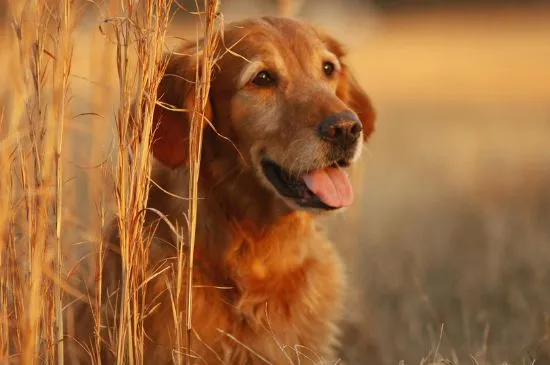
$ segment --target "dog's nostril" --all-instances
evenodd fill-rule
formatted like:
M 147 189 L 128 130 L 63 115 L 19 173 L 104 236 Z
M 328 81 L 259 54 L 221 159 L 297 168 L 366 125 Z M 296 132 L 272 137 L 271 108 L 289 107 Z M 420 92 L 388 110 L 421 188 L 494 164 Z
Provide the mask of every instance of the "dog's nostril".
M 341 124 L 336 124 L 328 126 L 329 127 L 324 130 L 324 133 L 322 133 L 325 138 L 332 139 L 338 139 L 345 138 L 349 133 L 356 134 L 350 130 L 349 126 L 343 123 Z
M 362 129 L 362 124 L 358 122 L 355 122 L 350 131 L 353 136 L 357 136 L 361 133 Z
M 335 125 L 331 125 L 326 131 L 325 136 L 328 138 L 334 138 L 336 137 L 338 133 L 338 129 Z

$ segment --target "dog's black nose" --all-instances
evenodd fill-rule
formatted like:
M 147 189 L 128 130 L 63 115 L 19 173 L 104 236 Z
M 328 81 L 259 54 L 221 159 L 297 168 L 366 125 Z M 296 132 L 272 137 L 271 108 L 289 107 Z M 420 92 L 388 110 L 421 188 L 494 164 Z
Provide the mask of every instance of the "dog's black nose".
M 319 126 L 319 133 L 322 138 L 336 144 L 348 144 L 354 142 L 359 138 L 362 131 L 362 125 L 355 113 L 349 112 L 344 112 L 331 115 L 321 122 Z

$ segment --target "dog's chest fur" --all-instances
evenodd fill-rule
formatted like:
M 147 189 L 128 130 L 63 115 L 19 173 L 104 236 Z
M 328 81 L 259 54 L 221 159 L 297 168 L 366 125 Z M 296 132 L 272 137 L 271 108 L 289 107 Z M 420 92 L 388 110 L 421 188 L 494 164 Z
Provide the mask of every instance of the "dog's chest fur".
M 317 229 L 309 213 L 293 212 L 280 217 L 260 230 L 253 221 L 233 219 L 202 203 L 197 231 L 196 255 L 194 263 L 193 318 L 193 352 L 208 363 L 247 364 L 264 364 L 259 355 L 275 364 L 297 362 L 296 356 L 300 352 L 300 363 L 307 364 L 307 358 L 330 358 L 338 336 L 336 324 L 340 320 L 344 280 L 339 257 L 321 231 Z M 175 343 L 172 305 L 166 288 L 170 278 L 161 277 L 149 286 L 149 298 L 158 298 L 159 308 L 147 319 L 146 330 L 152 340 L 148 352 L 156 361 L 170 361 Z M 170 256 L 174 253 L 153 247 L 151 262 L 158 262 Z

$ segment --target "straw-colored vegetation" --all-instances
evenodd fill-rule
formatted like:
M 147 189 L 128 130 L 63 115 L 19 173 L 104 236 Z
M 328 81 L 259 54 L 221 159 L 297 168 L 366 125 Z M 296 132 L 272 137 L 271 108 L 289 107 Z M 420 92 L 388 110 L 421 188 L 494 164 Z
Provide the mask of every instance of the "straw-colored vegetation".
M 166 32 L 177 5 L 170 0 L 90 2 L 32 0 L 9 3 L 3 24 L 3 47 L 10 55 L 4 59 L 4 80 L 9 80 L 2 94 L 0 157 L 0 317 L 0 363 L 47 364 L 63 364 L 66 350 L 65 344 L 74 327 L 74 307 L 85 302 L 94 313 L 94 328 L 88 329 L 97 335 L 94 346 L 83 344 L 92 362 L 100 363 L 100 341 L 107 341 L 119 364 L 141 364 L 144 339 L 142 320 L 145 316 L 144 289 L 148 281 L 148 243 L 142 232 L 149 186 L 152 115 L 156 101 L 156 91 L 165 66 Z M 76 114 L 74 91 L 80 77 L 73 69 L 73 57 L 78 23 L 98 15 L 105 57 L 95 67 L 108 82 L 96 86 L 99 95 L 102 88 L 117 89 L 118 100 L 102 110 L 93 108 Z M 120 319 L 119 325 L 108 333 L 107 338 L 100 339 L 102 293 L 101 287 L 102 257 L 105 249 L 101 234 L 109 213 L 116 215 L 120 235 L 123 285 L 120 299 L 121 307 L 115 309 Z M 79 144 L 79 133 L 106 133 L 110 124 L 115 131 L 111 150 L 94 166 L 77 166 L 92 173 L 89 179 L 101 186 L 100 175 L 111 176 L 114 200 L 106 196 L 107 188 L 94 195 L 88 218 L 82 208 L 76 213 L 82 193 L 65 188 L 74 176 L 65 172 L 66 166 L 74 174 Z M 213 65 L 212 51 L 219 32 L 218 1 L 204 1 L 195 15 L 205 23 L 205 49 L 199 61 L 204 71 L 196 85 L 197 115 L 202 115 L 208 92 L 210 72 Z M 192 204 L 189 212 L 190 236 L 181 238 L 174 281 L 180 283 L 184 275 L 191 277 L 193 246 L 197 204 Z M 191 286 L 176 285 L 174 297 L 177 334 L 184 349 L 191 329 L 190 316 L 183 318 L 184 308 L 179 308 L 180 303 L 191 304 Z M 203 119 L 199 116 L 192 124 L 190 146 L 192 180 L 190 195 L 195 202 Z M 94 239 L 74 242 L 74 231 L 91 222 L 95 223 Z M 78 245 L 92 245 L 90 257 L 79 257 Z M 79 121 L 84 118 L 92 124 L 92 128 L 83 128 Z M 184 356 L 176 356 L 176 363 L 189 363 Z M 87 278 L 86 267 L 97 274 Z M 94 230 L 82 229 L 81 234 L 88 235 Z M 109 103 L 100 94 L 98 103 Z M 115 66 L 116 74 L 110 72 L 111 64 Z M 69 147 L 64 143 L 70 135 Z

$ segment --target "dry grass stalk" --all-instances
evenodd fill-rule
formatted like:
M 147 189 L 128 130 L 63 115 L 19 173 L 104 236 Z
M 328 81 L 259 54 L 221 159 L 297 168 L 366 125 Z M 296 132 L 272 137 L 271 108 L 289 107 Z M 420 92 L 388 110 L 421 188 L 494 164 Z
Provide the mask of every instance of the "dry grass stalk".
M 189 195 L 188 220 L 189 224 L 188 233 L 188 248 L 187 279 L 186 322 L 186 348 L 191 350 L 192 320 L 192 298 L 193 264 L 197 218 L 198 184 L 200 170 L 203 130 L 206 120 L 205 116 L 209 93 L 212 70 L 215 63 L 216 53 L 220 37 L 220 30 L 216 26 L 218 17 L 219 1 L 215 0 L 204 0 L 206 12 L 206 25 L 204 33 L 203 51 L 197 54 L 196 80 L 201 80 L 195 84 L 195 101 L 190 126 L 189 151 Z M 186 356 L 186 364 L 189 364 L 191 356 Z
M 156 101 L 156 91 L 162 75 L 162 68 L 164 40 L 170 14 L 171 0 L 149 0 L 142 2 L 128 0 L 121 3 L 119 12 L 122 16 L 112 19 L 117 42 L 117 64 L 120 104 L 116 116 L 118 144 L 115 169 L 116 203 L 122 262 L 122 291 L 119 295 L 120 299 L 118 333 L 112 335 L 116 340 L 114 347 L 118 364 L 142 364 L 145 335 L 143 327 L 148 260 L 149 239 L 142 234 L 144 227 L 144 217 L 149 189 L 150 163 L 149 152 L 153 127 L 152 122 L 153 112 Z M 136 65 L 129 63 L 133 52 L 135 52 Z
M 71 5 L 69 0 L 63 0 L 58 2 L 58 13 L 59 21 L 58 29 L 59 43 L 57 41 L 56 54 L 62 56 L 54 61 L 54 73 L 57 83 L 54 104 L 55 110 L 54 114 L 57 120 L 57 139 L 55 156 L 56 172 L 56 221 L 55 225 L 57 281 L 59 285 L 55 285 L 55 310 L 56 336 L 58 360 L 58 364 L 63 365 L 64 344 L 63 337 L 64 336 L 62 291 L 59 283 L 63 280 L 62 275 L 62 265 L 63 261 L 62 252 L 61 232 L 63 213 L 63 176 L 62 159 L 64 122 L 66 118 L 66 107 L 69 84 L 69 77 L 71 70 L 72 56 L 71 27 Z
M 67 119 L 65 109 L 68 102 L 69 79 L 72 57 L 70 9 L 68 0 L 49 4 L 44 1 L 26 1 L 9 3 L 12 28 L 8 36 L 8 41 L 4 45 L 20 58 L 11 62 L 9 74 L 13 88 L 5 93 L 5 101 L 2 113 L 2 133 L 0 166 L 2 167 L 0 229 L 2 256 L 0 260 L 0 300 L 3 304 L 1 311 L 3 339 L 0 344 L 2 358 L 15 358 L 25 364 L 42 363 L 46 364 L 63 363 L 58 355 L 63 353 L 62 291 L 59 284 L 64 281 L 63 272 L 61 244 L 63 177 L 61 162 L 64 125 Z
M 7 145 L 5 140 L 0 140 L 0 171 L 0 182 L 2 182 L 0 193 L 3 197 L 0 200 L 0 362 L 7 361 L 10 353 L 9 344 L 9 340 L 11 333 L 9 311 L 12 293 L 10 289 L 12 288 L 8 271 L 11 264 L 9 255 L 10 249 L 9 241 L 10 233 L 9 221 L 11 221 L 10 212 L 10 201 L 9 197 L 12 191 L 11 176 L 13 161 L 11 157 L 3 157 L 12 155 L 9 150 L 14 148 Z M 4 129 L 5 121 L 5 112 L 3 109 L 0 113 L 0 130 Z

